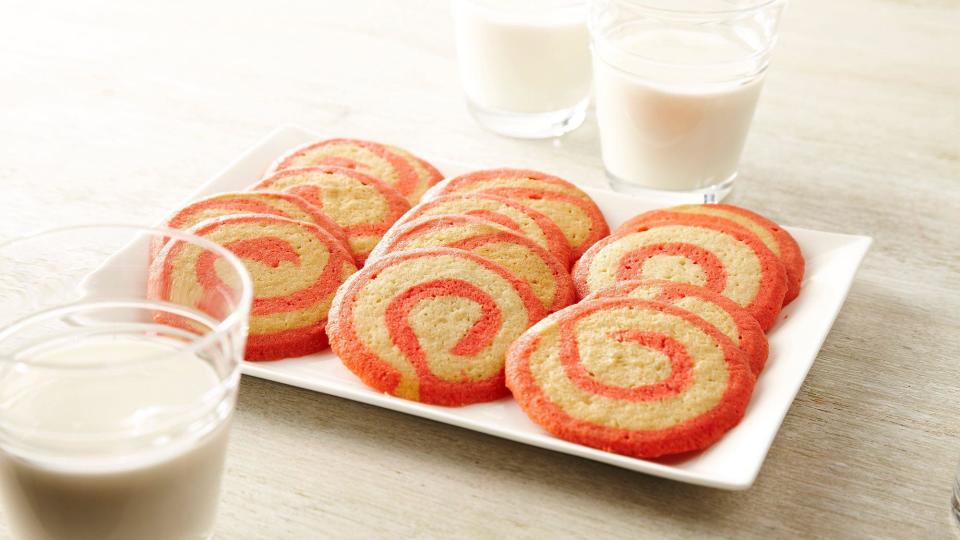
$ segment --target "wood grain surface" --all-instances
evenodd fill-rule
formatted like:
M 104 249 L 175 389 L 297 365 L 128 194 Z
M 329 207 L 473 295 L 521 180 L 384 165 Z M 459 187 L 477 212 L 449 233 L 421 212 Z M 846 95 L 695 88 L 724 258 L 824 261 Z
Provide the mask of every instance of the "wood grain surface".
M 790 225 L 875 236 L 876 242 L 752 490 L 724 492 L 662 480 L 303 390 L 249 378 L 243 380 L 218 528 L 218 538 L 665 538 L 718 537 L 949 538 L 955 534 L 948 515 L 948 493 L 960 453 L 960 11 L 956 0 L 796 0 L 788 10 L 732 200 Z M 0 239 L 43 226 L 89 221 L 154 223 L 183 197 L 274 127 L 289 122 L 348 136 L 375 137 L 427 154 L 483 164 L 540 168 L 584 183 L 603 185 L 595 120 L 559 140 L 521 141 L 498 137 L 479 129 L 465 113 L 457 75 L 446 1 L 190 1 L 144 2 L 5 0 L 0 18 Z

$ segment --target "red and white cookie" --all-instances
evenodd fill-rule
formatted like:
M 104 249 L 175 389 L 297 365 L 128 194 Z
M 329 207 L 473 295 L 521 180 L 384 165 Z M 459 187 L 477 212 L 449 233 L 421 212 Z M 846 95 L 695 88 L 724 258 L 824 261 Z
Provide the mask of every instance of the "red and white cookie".
M 567 306 L 576 301 L 576 292 L 565 264 L 528 238 L 514 232 L 507 228 L 484 219 L 465 215 L 441 215 L 437 216 L 426 216 L 394 228 L 389 231 L 371 254 L 369 258 L 376 258 L 394 252 L 431 247 L 447 247 L 468 250 L 502 265 L 529 285 L 546 309 L 551 312 Z
M 311 223 L 325 229 L 346 247 L 348 242 L 346 234 L 342 227 L 316 207 L 297 195 L 277 192 L 231 192 L 217 194 L 192 203 L 179 211 L 166 221 L 165 226 L 175 229 L 187 229 L 202 221 L 213 218 L 244 213 L 268 214 Z M 164 243 L 157 238 L 151 249 L 151 255 L 155 255 Z
M 662 302 L 685 309 L 711 323 L 741 349 L 755 376 L 762 371 L 767 359 L 769 349 L 766 336 L 759 324 L 750 314 L 731 300 L 705 288 L 685 283 L 656 280 L 629 280 L 616 283 L 589 295 L 585 300 L 610 297 L 627 297 Z
M 442 174 L 434 167 L 422 159 L 401 148 L 364 140 L 336 138 L 312 143 L 296 149 L 275 162 L 268 171 L 267 177 L 283 169 L 310 167 L 324 165 L 337 166 L 356 170 L 374 177 L 397 190 L 411 204 L 416 204 L 422 195 L 428 188 L 442 179 Z
M 189 231 L 226 247 L 241 259 L 252 277 L 254 292 L 246 351 L 246 360 L 269 360 L 306 355 L 322 350 L 327 343 L 324 331 L 328 311 L 338 286 L 357 269 L 352 258 L 340 243 L 325 230 L 313 224 L 265 214 L 242 214 L 211 219 L 195 225 Z M 167 243 L 151 264 L 147 291 L 151 298 L 172 302 L 209 312 L 209 298 L 223 287 L 236 287 L 218 269 L 216 254 L 180 240 Z
M 377 390 L 415 401 L 451 406 L 494 400 L 508 394 L 504 384 L 504 356 L 509 345 L 527 328 L 546 314 L 529 286 L 500 265 L 467 251 L 447 248 L 429 248 L 396 253 L 372 261 L 340 288 L 334 302 L 327 328 L 332 348 L 346 366 L 368 385 Z
M 397 191 L 375 178 L 351 169 L 329 166 L 285 169 L 259 182 L 251 189 L 289 192 L 300 196 L 319 208 L 343 228 L 347 235 L 349 248 L 361 266 L 369 253 L 392 224 L 396 221 L 410 208 L 407 202 Z
M 501 168 L 477 171 L 444 181 L 430 190 L 427 197 L 434 197 L 452 193 L 479 192 L 490 193 L 519 202 L 549 217 L 563 232 L 574 259 L 579 258 L 585 250 L 610 232 L 602 212 L 589 196 L 570 182 L 561 178 L 533 170 Z
M 640 458 L 648 458 L 703 449 L 714 443 L 742 419 L 756 381 L 738 348 L 716 328 L 688 311 L 668 304 L 632 298 L 604 298 L 585 301 L 557 312 L 528 330 L 509 349 L 506 368 L 507 386 L 528 416 L 555 436 L 587 446 Z
M 783 302 L 786 289 L 786 275 L 782 263 L 756 236 L 743 228 L 726 226 L 708 218 L 691 214 L 677 217 L 669 221 L 634 225 L 610 236 L 591 247 L 577 263 L 573 272 L 574 282 L 581 297 L 623 280 L 634 279 L 662 279 L 699 285 L 731 299 L 754 317 L 765 331 L 772 326 Z
M 680 213 L 707 216 L 738 225 L 755 234 L 782 262 L 787 274 L 788 286 L 784 301 L 784 306 L 798 296 L 805 270 L 805 262 L 798 244 L 790 234 L 776 223 L 752 211 L 736 206 L 724 204 L 700 204 L 675 206 L 638 215 L 624 223 L 620 228 L 627 229 L 639 223 L 664 220 L 668 220 Z
M 570 250 L 562 232 L 551 219 L 521 203 L 500 196 L 484 193 L 465 193 L 439 196 L 419 204 L 408 212 L 400 222 L 404 224 L 424 216 L 461 214 L 483 218 L 506 227 L 529 238 L 563 262 L 568 268 L 571 261 Z

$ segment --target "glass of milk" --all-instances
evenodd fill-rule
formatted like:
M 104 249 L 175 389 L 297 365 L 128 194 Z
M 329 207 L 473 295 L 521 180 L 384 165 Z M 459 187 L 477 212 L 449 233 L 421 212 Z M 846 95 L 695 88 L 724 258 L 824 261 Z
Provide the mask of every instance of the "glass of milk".
M 785 0 L 592 0 L 589 19 L 594 69 L 596 109 L 603 161 L 612 186 L 618 190 L 643 192 L 675 199 L 709 202 L 719 201 L 731 190 L 776 37 L 776 29 Z
M 470 112 L 483 127 L 504 135 L 523 138 L 542 138 L 558 136 L 577 128 L 583 122 L 589 99 L 591 79 L 591 64 L 586 23 L 587 2 L 566 0 L 453 0 L 452 7 L 460 74 Z
M 83 226 L 53 230 L 0 244 L 0 489 L 5 523 L 14 538 L 54 540 L 123 539 L 203 539 L 212 537 L 231 416 L 234 408 L 252 294 L 251 280 L 240 260 L 213 242 L 178 231 L 124 226 Z M 154 241 L 176 242 L 213 267 L 218 280 L 201 290 L 203 310 L 147 299 L 147 274 L 150 246 Z

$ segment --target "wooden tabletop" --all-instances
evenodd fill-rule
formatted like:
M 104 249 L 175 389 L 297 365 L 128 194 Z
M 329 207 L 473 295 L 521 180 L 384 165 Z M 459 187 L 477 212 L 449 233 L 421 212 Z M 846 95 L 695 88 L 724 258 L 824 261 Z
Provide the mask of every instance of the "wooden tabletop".
M 746 492 L 726 492 L 663 480 L 344 400 L 251 378 L 243 379 L 218 527 L 218 538 L 532 537 L 860 537 L 949 538 L 948 496 L 954 469 L 960 459 L 960 144 L 960 13 L 954 0 L 802 0 L 789 6 L 732 200 L 791 225 L 874 236 L 875 241 L 841 313 L 781 430 L 754 487 Z M 92 221 L 154 223 L 198 185 L 279 124 L 293 123 L 350 136 L 379 138 L 423 153 L 481 164 L 537 167 L 585 183 L 604 184 L 594 118 L 559 140 L 521 141 L 495 136 L 476 127 L 465 111 L 458 81 L 446 1 L 256 2 L 171 0 L 167 2 L 51 1 L 10 0 L 0 18 L 0 239 L 47 225 Z

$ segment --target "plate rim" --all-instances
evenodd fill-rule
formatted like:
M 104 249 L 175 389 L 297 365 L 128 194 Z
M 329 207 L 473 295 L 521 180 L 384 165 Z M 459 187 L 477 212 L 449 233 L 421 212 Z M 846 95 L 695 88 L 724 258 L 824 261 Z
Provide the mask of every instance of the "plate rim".
M 773 428 L 752 436 L 764 447 L 759 458 L 735 475 L 708 475 L 702 472 L 693 472 L 655 461 L 629 457 L 569 442 L 546 434 L 535 433 L 525 437 L 514 435 L 511 430 L 497 430 L 479 423 L 472 419 L 451 414 L 449 408 L 415 402 L 365 389 L 356 389 L 326 380 L 306 381 L 295 373 L 284 373 L 268 369 L 273 363 L 243 361 L 241 371 L 246 375 L 416 416 L 508 440 L 599 462 L 633 471 L 696 485 L 727 490 L 745 490 L 753 485 L 769 453 L 770 448 L 817 358 L 822 347 L 847 299 L 860 266 L 874 240 L 869 236 L 784 226 L 791 233 L 827 235 L 844 242 L 843 248 L 853 260 L 841 284 L 843 293 L 829 317 L 831 321 L 816 336 L 816 351 L 801 375 L 790 381 L 790 399 L 777 418 Z M 185 205 L 199 198 L 259 152 L 285 138 L 300 139 L 304 142 L 324 137 L 321 133 L 293 124 L 282 124 L 269 132 L 244 152 L 191 192 L 179 205 Z M 660 204 L 669 204 L 662 200 L 621 193 L 595 186 L 578 185 L 592 196 L 615 194 L 620 197 Z M 476 165 L 425 154 L 429 158 L 469 170 Z M 284 361 L 307 361 L 310 357 L 288 359 Z

